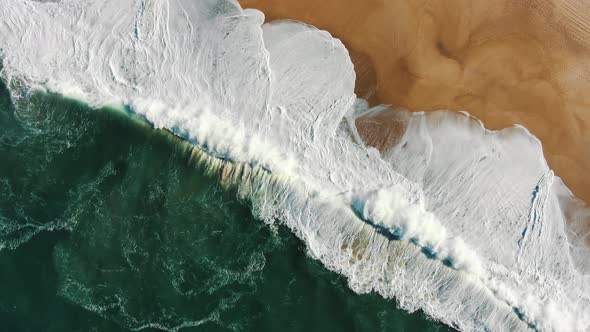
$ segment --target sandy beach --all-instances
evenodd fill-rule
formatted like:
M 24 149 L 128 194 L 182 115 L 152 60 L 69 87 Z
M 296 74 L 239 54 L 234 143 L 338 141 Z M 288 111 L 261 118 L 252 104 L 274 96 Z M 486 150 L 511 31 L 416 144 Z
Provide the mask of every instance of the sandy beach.
M 534 0 L 515 3 L 511 1 L 457 0 L 435 1 L 376 0 L 362 1 L 336 0 L 241 0 L 242 7 L 259 9 L 266 14 L 267 21 L 286 18 L 299 20 L 326 30 L 342 40 L 350 51 L 357 73 L 356 94 L 369 100 L 372 105 L 382 103 L 414 111 L 450 110 L 466 111 L 482 120 L 487 128 L 496 130 L 518 124 L 524 125 L 543 142 L 545 155 L 550 165 L 574 193 L 586 202 L 590 201 L 590 148 L 590 39 L 590 5 L 578 0 Z M 402 126 L 378 123 L 388 119 L 387 115 L 356 123 L 362 138 L 383 151 L 393 142 L 391 131 Z M 385 128 L 381 137 L 379 128 Z

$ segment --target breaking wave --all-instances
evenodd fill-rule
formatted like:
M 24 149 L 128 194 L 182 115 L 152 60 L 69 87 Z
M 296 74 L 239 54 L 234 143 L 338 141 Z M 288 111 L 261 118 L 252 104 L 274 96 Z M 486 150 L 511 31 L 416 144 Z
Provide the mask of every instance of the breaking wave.
M 448 112 L 420 113 L 396 112 L 406 128 L 396 145 L 382 154 L 361 144 L 353 123 L 360 115 L 369 116 L 383 108 L 371 109 L 353 94 L 355 74 L 345 46 L 328 33 L 298 22 L 284 20 L 264 25 L 264 14 L 254 10 L 244 10 L 233 0 L 125 0 L 37 2 L 18 0 L 4 0 L 0 6 L 0 54 L 3 65 L 1 74 L 16 101 L 25 100 L 30 91 L 42 89 L 82 100 L 94 106 L 126 105 L 158 128 L 165 128 L 194 144 L 194 158 L 219 175 L 223 184 L 237 188 L 238 195 L 251 201 L 255 215 L 265 221 L 281 220 L 304 241 L 310 255 L 348 278 L 350 287 L 358 292 L 376 291 L 384 297 L 395 298 L 399 306 L 410 311 L 423 309 L 428 315 L 463 330 L 589 330 L 590 324 L 590 259 L 581 226 L 590 214 L 545 163 L 540 142 L 521 126 L 491 133 L 469 115 Z

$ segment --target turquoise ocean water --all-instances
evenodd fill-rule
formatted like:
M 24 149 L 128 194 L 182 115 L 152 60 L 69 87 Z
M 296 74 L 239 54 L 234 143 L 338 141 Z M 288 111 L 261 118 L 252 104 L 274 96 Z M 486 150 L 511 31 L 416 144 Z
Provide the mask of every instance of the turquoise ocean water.
M 236 200 L 234 193 L 222 190 L 215 179 L 190 160 L 190 146 L 162 130 L 154 130 L 144 122 L 125 112 L 108 109 L 94 110 L 80 103 L 52 95 L 36 94 L 14 104 L 3 84 L 0 88 L 0 269 L 0 331 L 154 331 L 167 330 L 190 331 L 445 331 L 449 328 L 428 320 L 421 312 L 410 314 L 396 309 L 395 300 L 386 300 L 375 294 L 357 295 L 349 289 L 344 278 L 323 268 L 320 263 L 308 257 L 303 244 L 283 226 L 266 224 L 252 217 L 247 204 Z

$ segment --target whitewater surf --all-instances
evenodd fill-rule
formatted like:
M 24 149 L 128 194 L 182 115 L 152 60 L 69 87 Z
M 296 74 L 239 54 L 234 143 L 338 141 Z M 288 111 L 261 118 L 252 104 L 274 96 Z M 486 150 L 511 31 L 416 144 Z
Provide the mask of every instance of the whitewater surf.
M 288 226 L 306 245 L 309 255 L 321 261 L 326 267 L 347 277 L 350 288 L 359 293 L 375 291 L 387 298 L 395 298 L 397 305 L 409 311 L 421 309 L 432 317 L 463 330 L 589 330 L 590 309 L 590 255 L 574 228 L 589 214 L 545 163 L 540 142 L 520 125 L 493 133 L 468 115 L 449 112 L 400 113 L 406 128 L 398 144 L 383 154 L 361 143 L 353 125 L 355 118 L 377 111 L 353 94 L 355 74 L 345 46 L 326 32 L 300 22 L 282 21 L 265 24 L 262 12 L 242 9 L 236 1 L 192 1 L 186 0 L 54 2 L 7 0 L 0 5 L 0 54 L 3 66 L 1 74 L 17 104 L 39 89 L 78 99 L 94 106 L 125 105 L 158 128 L 164 128 L 195 145 L 194 158 L 219 173 L 226 186 L 236 188 L 239 196 L 250 201 L 255 216 L 270 223 L 277 220 Z

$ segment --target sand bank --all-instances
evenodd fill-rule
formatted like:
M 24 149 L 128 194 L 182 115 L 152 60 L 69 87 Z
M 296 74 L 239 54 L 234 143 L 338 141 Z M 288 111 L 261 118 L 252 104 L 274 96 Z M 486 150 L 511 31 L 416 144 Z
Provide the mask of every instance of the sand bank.
M 443 1 L 370 0 L 366 1 L 332 0 L 242 0 L 242 6 L 263 10 L 269 20 L 289 18 L 303 21 L 329 31 L 348 46 L 357 71 L 357 94 L 374 104 L 383 103 L 415 111 L 427 111 L 443 109 L 467 111 L 482 120 L 488 129 L 500 129 L 516 123 L 522 124 L 542 140 L 546 157 L 552 167 L 578 197 L 590 202 L 590 147 L 590 5 L 578 0 L 548 1 L 544 0 L 522 1 L 447 0 Z M 392 142 L 391 125 L 379 124 L 379 117 L 358 126 L 362 137 L 384 150 Z M 381 141 L 376 130 L 381 127 L 386 128 Z

